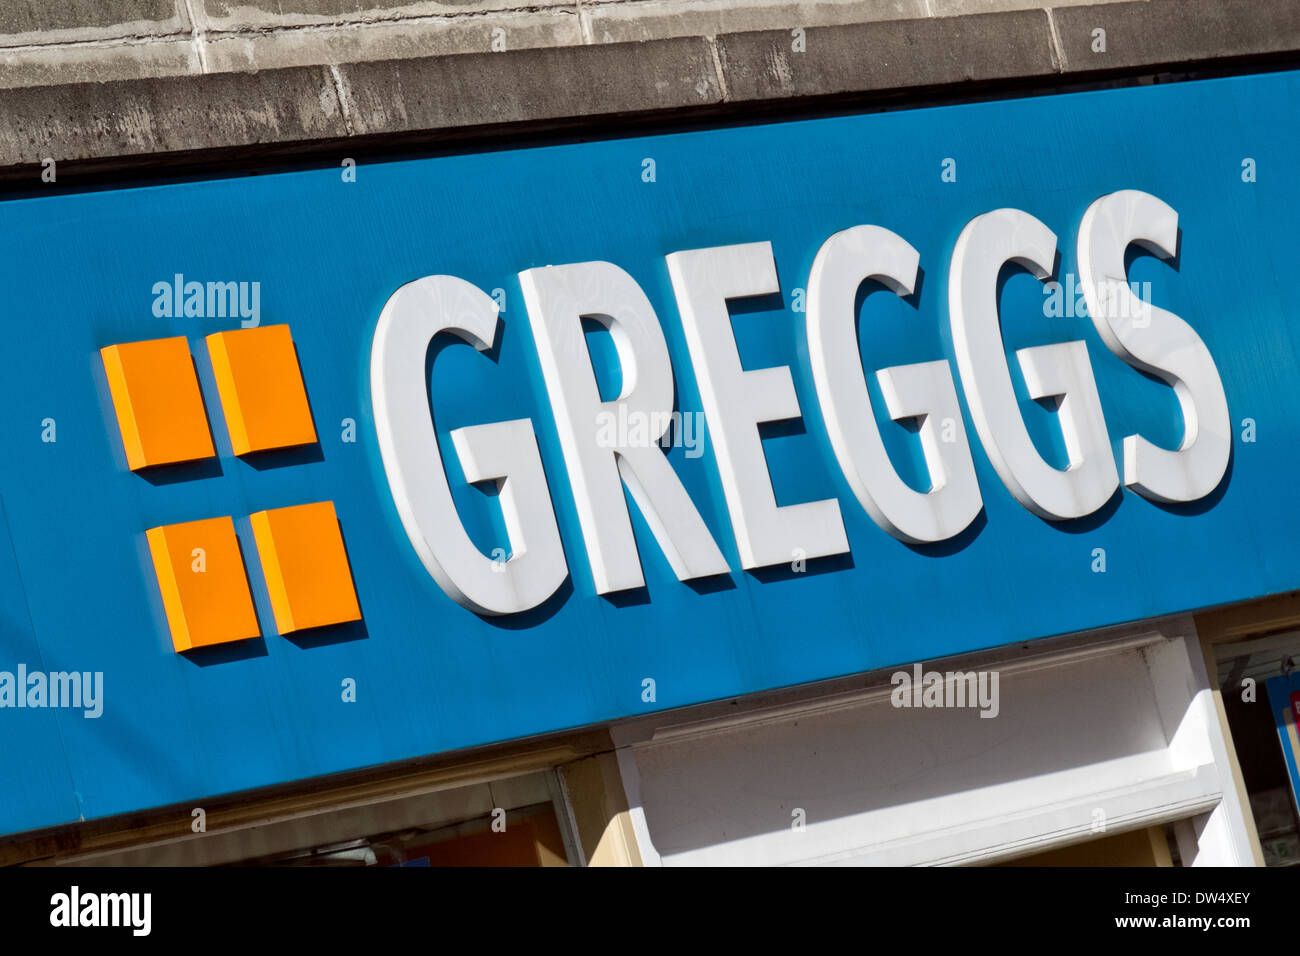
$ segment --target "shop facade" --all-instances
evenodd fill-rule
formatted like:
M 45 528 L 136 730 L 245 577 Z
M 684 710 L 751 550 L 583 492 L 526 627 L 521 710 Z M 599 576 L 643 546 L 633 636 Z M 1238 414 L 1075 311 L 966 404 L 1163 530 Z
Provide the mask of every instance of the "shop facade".
M 660 47 L 658 95 L 700 101 L 546 118 L 508 142 L 511 96 L 478 134 L 417 116 L 418 85 L 442 69 L 466 83 L 503 63 L 531 64 L 554 90 L 574 81 L 568 50 L 359 64 L 329 75 L 345 130 L 311 128 L 159 159 L 168 151 L 82 153 L 46 194 L 27 186 L 3 203 L 11 249 L 0 268 L 11 311 L 3 497 L 1 715 L 16 774 L 0 805 L 0 862 L 40 864 L 329 865 L 1291 865 L 1298 857 L 1300 516 L 1292 502 L 1300 361 L 1288 313 L 1289 242 L 1300 196 L 1286 171 L 1300 148 L 1300 76 L 1284 58 L 1300 27 L 1281 3 L 1217 52 L 1138 45 L 1172 4 L 1098 7 L 1125 62 L 1063 75 L 1096 38 L 1082 7 L 872 24 L 882 48 L 912 36 L 967 57 L 952 79 L 912 70 L 907 97 L 866 73 L 827 73 L 848 26 L 707 37 L 702 80 L 684 46 Z M 634 64 L 656 42 L 585 46 L 584 91 L 615 52 Z M 362 72 L 427 72 L 367 102 Z M 993 27 L 1025 47 L 994 75 Z M 41 89 L 14 87 L 15 116 Z M 38 154 L 8 171 L 53 169 Z M 875 90 L 835 88 L 847 75 Z

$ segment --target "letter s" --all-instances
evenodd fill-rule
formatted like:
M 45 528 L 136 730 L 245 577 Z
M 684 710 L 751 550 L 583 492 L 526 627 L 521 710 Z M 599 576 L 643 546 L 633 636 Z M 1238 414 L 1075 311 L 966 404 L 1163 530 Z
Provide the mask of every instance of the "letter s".
M 1225 393 L 1214 361 L 1200 336 L 1179 316 L 1138 299 L 1129 287 L 1124 259 L 1128 245 L 1135 243 L 1164 259 L 1177 253 L 1178 213 L 1157 197 L 1138 190 L 1121 190 L 1096 199 L 1085 212 L 1079 229 L 1077 255 L 1085 298 L 1092 321 L 1109 349 L 1128 365 L 1160 378 L 1175 389 L 1184 420 L 1184 437 L 1177 450 L 1164 449 L 1135 434 L 1123 439 L 1124 484 L 1154 502 L 1183 502 L 1197 500 L 1211 493 L 1223 479 L 1231 452 L 1230 419 Z

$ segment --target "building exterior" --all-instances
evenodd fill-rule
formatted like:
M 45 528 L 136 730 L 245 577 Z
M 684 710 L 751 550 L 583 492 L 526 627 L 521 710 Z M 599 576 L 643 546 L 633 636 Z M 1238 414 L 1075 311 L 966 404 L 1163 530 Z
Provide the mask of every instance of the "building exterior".
M 48 865 L 1292 865 L 1299 859 L 1300 511 L 1293 506 L 1300 362 L 1288 306 L 1300 146 L 1300 9 L 1285 0 L 1146 0 L 1120 3 L 828 2 L 282 3 L 125 0 L 112 4 L 4 4 L 0 22 L 0 162 L 8 355 L 0 496 L 0 728 L 15 776 L 0 796 L 0 863 Z

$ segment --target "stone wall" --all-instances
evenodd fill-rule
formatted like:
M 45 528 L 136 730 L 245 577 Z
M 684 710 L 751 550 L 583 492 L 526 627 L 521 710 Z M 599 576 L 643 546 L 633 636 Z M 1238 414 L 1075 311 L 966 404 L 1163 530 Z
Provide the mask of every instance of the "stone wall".
M 534 0 L 426 0 L 397 6 L 356 0 L 0 0 L 0 178 L 14 182 L 40 175 L 42 161 L 54 159 L 63 175 L 310 152 L 427 144 L 558 129 L 604 129 L 632 119 L 704 119 L 764 108 L 801 109 L 844 100 L 866 103 L 969 95 L 1014 87 L 1057 88 L 1110 76 L 1157 76 L 1163 72 L 1282 66 L 1300 62 L 1300 0 L 1131 0 L 1115 3 L 1055 0 L 1045 7 L 1022 0 L 820 0 L 804 3 L 751 0 Z

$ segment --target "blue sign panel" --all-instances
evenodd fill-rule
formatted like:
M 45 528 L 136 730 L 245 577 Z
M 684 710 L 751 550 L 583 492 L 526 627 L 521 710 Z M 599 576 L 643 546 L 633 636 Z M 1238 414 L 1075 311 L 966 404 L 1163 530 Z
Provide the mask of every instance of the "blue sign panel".
M 4 354 L 0 534 L 0 729 L 8 770 L 0 795 L 2 833 L 163 805 L 1293 589 L 1300 584 L 1300 517 L 1291 483 L 1300 469 L 1295 309 L 1299 73 L 1228 79 L 100 191 L 0 202 Z M 729 570 L 683 582 L 630 493 L 626 499 L 645 586 L 598 592 L 574 478 L 521 271 L 598 260 L 633 279 L 657 317 L 675 378 L 676 435 L 665 457 Z M 496 477 L 491 461 L 465 465 L 452 433 L 472 425 L 530 421 L 568 571 L 554 595 L 522 613 L 480 614 L 455 601 L 412 543 L 413 518 L 396 504 L 373 400 L 372 347 L 385 305 L 400 287 L 426 276 L 457 276 L 501 310 L 494 344 L 481 351 L 450 335 L 434 340 L 423 394 L 404 413 L 431 416 L 459 523 L 485 560 L 512 554 L 508 493 L 486 494 L 465 476 Z M 978 495 L 958 534 L 927 541 L 888 532 L 863 503 L 836 454 L 808 340 L 810 273 L 830 236 L 863 224 L 891 231 L 917 252 L 910 295 L 864 285 L 857 332 L 870 405 L 840 416 L 841 429 L 873 419 L 898 478 L 916 493 L 932 484 L 921 432 L 893 420 L 876 370 L 932 362 L 933 382 L 954 382 L 955 421 L 931 421 L 936 449 L 967 443 Z M 1167 259 L 1130 248 L 1121 281 L 1192 328 L 1213 361 L 1211 390 L 1227 402 L 1222 421 L 1106 341 L 1087 313 L 1077 238 L 1094 200 L 1125 189 L 1149 194 L 1177 213 L 1176 253 Z M 801 417 L 758 427 L 776 506 L 834 501 L 808 520 L 849 548 L 799 553 L 761 513 L 740 534 L 732 505 L 769 479 L 722 444 L 722 416 L 739 408 L 717 348 L 682 289 L 718 277 L 672 253 L 770 241 L 778 291 L 730 301 L 735 350 L 745 371 L 786 367 Z M 1055 234 L 1057 258 L 1044 279 L 1010 265 L 1000 275 L 1001 347 L 969 313 L 956 329 L 953 270 L 993 247 L 958 240 L 975 218 L 996 209 L 1019 209 Z M 1189 412 L 1229 458 L 1193 500 L 1136 491 L 1124 449 L 1128 435 L 1176 451 Z M 1109 456 L 1085 455 L 1104 503 L 1065 520 L 1002 475 L 1031 449 L 1055 474 L 1100 434 Z M 972 398 L 991 349 L 1006 365 L 1029 444 L 1014 454 L 987 439 L 1012 427 L 995 400 Z M 601 396 L 614 397 L 632 376 L 615 359 L 619 333 L 583 326 Z M 1092 377 L 1104 433 L 1082 389 L 1054 408 L 1052 382 Z M 1031 383 L 1020 349 L 1081 341 L 1083 352 L 1043 351 Z M 408 475 L 412 510 L 427 502 L 437 475 Z M 789 407 L 778 374 L 748 400 Z M 235 332 L 284 326 L 249 350 Z M 497 451 L 528 450 L 527 427 Z M 1032 236 L 1004 216 L 1012 240 Z M 1089 428 L 1062 431 L 1067 412 Z

